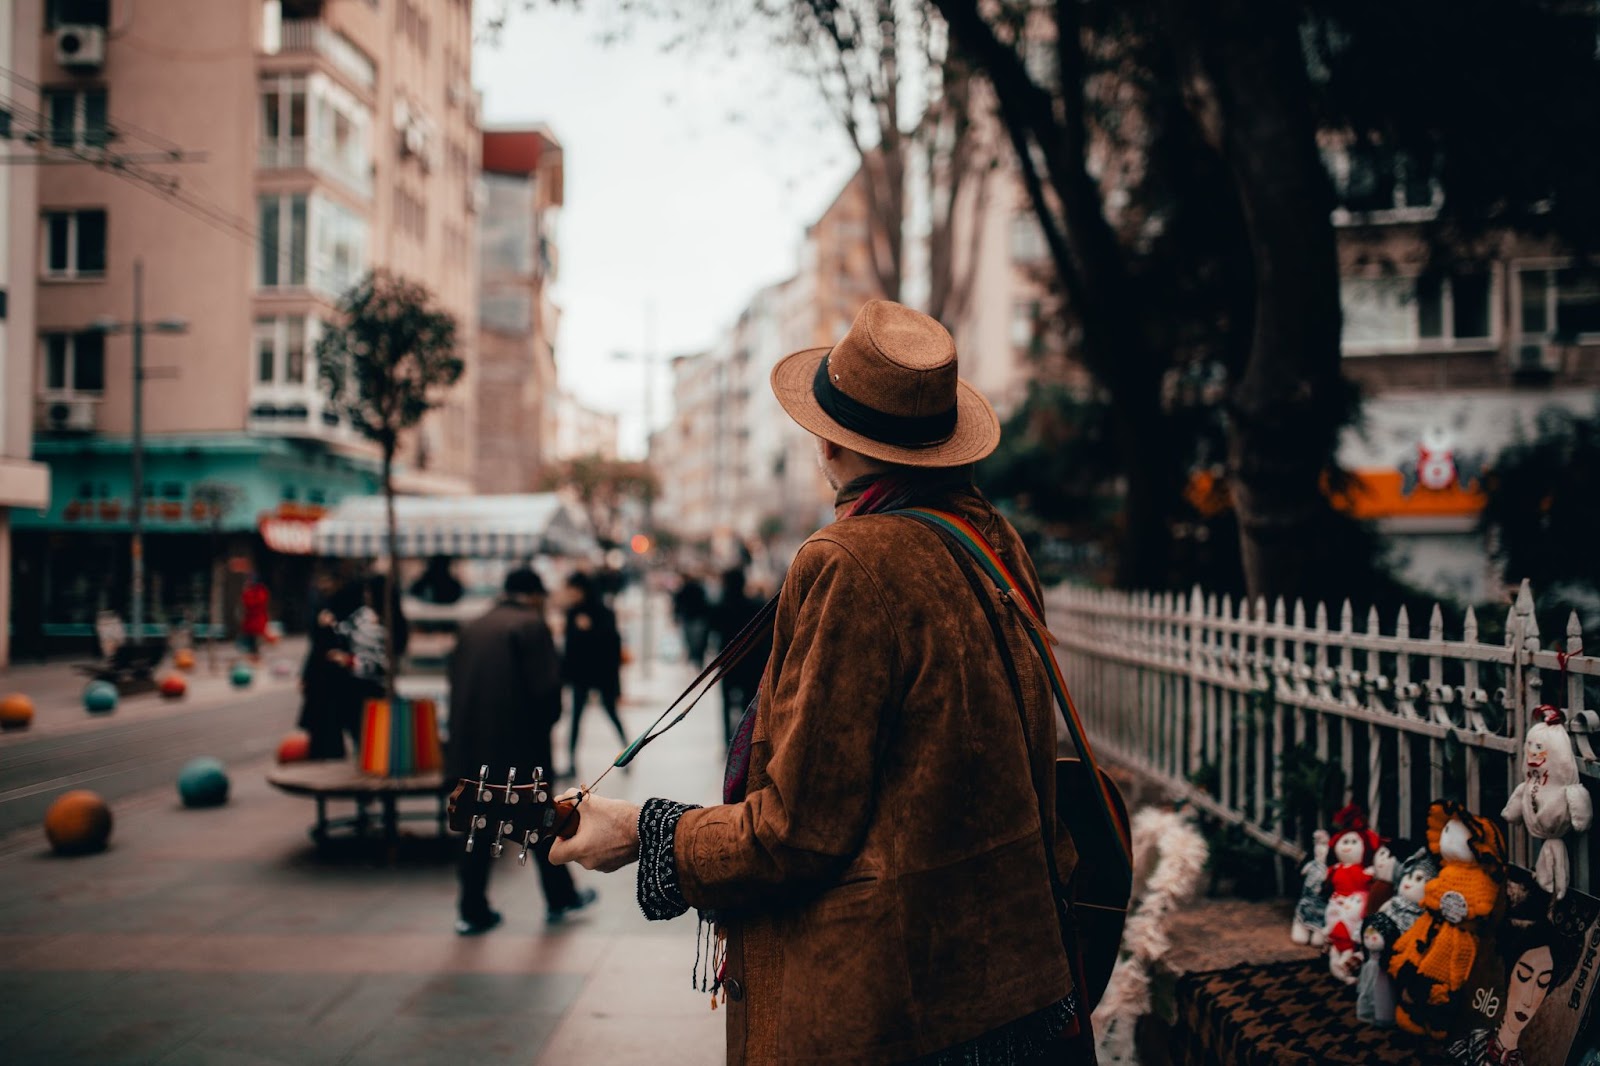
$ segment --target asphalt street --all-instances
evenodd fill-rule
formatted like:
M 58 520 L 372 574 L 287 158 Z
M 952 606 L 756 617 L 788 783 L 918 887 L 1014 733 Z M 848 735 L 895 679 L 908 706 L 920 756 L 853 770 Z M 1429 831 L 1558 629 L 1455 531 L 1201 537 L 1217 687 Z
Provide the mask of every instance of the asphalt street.
M 50 802 L 63 791 L 78 788 L 93 789 L 110 802 L 155 788 L 173 787 L 181 765 L 195 756 L 210 755 L 230 764 L 255 760 L 274 750 L 281 737 L 293 728 L 298 708 L 298 692 L 291 688 L 244 696 L 220 706 L 201 707 L 176 715 L 108 721 L 95 729 L 61 735 L 21 738 L 0 747 L 0 835 L 40 823 Z

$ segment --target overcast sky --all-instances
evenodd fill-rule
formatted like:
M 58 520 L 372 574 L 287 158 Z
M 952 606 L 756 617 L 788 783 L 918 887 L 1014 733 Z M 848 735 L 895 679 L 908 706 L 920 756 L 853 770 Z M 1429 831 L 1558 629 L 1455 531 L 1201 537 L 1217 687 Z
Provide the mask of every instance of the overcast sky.
M 673 29 L 651 22 L 629 25 L 606 0 L 591 0 L 580 10 L 546 5 L 515 16 L 496 42 L 481 42 L 475 54 L 475 82 L 484 92 L 485 126 L 545 122 L 565 149 L 565 205 L 560 228 L 560 277 L 555 296 L 563 312 L 557 344 L 561 380 L 589 404 L 623 414 L 623 446 L 635 454 L 641 447 L 643 384 L 641 368 L 612 358 L 650 346 L 659 358 L 704 349 L 737 315 L 758 288 L 792 274 L 803 229 L 825 208 L 854 167 L 850 149 L 807 83 L 768 48 L 713 42 L 663 52 Z M 657 377 L 655 420 L 659 425 L 670 407 L 665 369 Z

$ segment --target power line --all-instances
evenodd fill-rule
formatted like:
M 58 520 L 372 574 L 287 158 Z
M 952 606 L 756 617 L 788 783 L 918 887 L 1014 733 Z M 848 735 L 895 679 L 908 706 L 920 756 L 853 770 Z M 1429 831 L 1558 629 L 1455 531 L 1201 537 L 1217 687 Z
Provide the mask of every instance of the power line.
M 171 151 L 181 151 L 180 147 L 173 141 L 133 123 L 114 117 L 108 110 L 106 118 L 108 127 L 130 133 L 136 140 L 140 140 L 156 148 Z M 42 95 L 47 91 L 43 86 L 8 68 L 0 66 L 0 76 L 35 93 Z

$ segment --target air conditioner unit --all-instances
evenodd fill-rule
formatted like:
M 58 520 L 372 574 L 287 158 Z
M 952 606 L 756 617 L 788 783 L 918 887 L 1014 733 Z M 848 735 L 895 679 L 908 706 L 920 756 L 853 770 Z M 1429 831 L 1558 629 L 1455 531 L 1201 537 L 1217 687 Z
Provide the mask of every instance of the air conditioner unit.
M 90 399 L 70 398 L 42 399 L 38 402 L 37 425 L 41 430 L 58 433 L 90 433 L 96 429 L 98 402 Z
M 1520 344 L 1515 348 L 1513 355 L 1513 372 L 1520 373 L 1551 374 L 1560 370 L 1561 358 L 1561 349 L 1555 345 L 1547 342 L 1533 341 Z
M 55 30 L 55 58 L 58 65 L 64 68 L 76 70 L 99 70 L 105 63 L 106 35 L 104 28 L 92 25 L 62 24 Z

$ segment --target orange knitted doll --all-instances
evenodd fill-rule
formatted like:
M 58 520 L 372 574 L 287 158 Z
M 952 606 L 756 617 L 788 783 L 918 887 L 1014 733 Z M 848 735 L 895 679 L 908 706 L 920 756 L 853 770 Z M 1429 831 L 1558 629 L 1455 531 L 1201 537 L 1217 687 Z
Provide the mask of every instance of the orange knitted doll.
M 1398 995 L 1396 1021 L 1404 1029 L 1438 1039 L 1445 1036 L 1456 1012 L 1455 995 L 1467 982 L 1477 956 L 1479 936 L 1500 904 L 1506 859 L 1505 838 L 1495 822 L 1476 816 L 1456 802 L 1440 800 L 1430 806 L 1427 837 L 1429 850 L 1440 858 L 1440 874 L 1425 885 L 1422 916 L 1397 940 L 1388 966 Z

